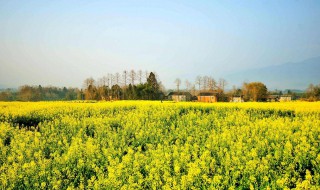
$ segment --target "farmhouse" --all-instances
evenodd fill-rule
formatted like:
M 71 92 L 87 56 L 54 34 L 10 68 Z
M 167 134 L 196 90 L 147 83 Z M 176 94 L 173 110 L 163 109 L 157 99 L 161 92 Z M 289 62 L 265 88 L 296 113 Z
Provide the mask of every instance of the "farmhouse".
M 290 95 L 281 95 L 279 99 L 280 102 L 285 102 L 292 101 L 292 96 Z
M 279 100 L 279 95 L 270 95 L 268 96 L 267 97 L 267 101 L 270 102 L 278 102 Z
M 231 97 L 230 103 L 231 102 L 244 102 L 244 100 L 242 96 L 235 96 Z
M 188 92 L 170 92 L 168 95 L 168 100 L 171 100 L 176 102 L 185 101 L 191 101 L 192 99 L 192 95 Z
M 215 92 L 200 92 L 198 96 L 198 101 L 201 102 L 209 102 L 207 103 L 217 102 L 218 98 L 217 100 L 217 93 Z

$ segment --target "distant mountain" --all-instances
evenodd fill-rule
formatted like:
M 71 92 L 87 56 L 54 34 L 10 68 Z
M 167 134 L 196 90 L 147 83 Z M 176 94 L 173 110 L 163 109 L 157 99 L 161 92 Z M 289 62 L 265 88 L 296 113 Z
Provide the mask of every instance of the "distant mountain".
M 10 87 L 5 85 L 0 84 L 0 91 L 7 91 L 9 89 L 15 91 L 19 88 L 14 87 Z
M 1 85 L 0 83 L 0 90 L 2 90 L 6 89 L 6 86 L 5 85 Z
M 316 57 L 314 58 L 308 59 L 301 62 L 291 63 L 287 63 L 279 65 L 264 67 L 266 68 L 253 69 L 240 72 L 232 74 L 226 77 L 229 84 L 233 84 L 237 86 L 241 86 L 244 81 L 249 82 L 260 81 L 266 84 L 267 88 L 271 90 L 276 89 L 282 90 L 287 89 L 294 89 L 305 90 L 310 83 L 316 84 L 320 84 L 320 57 Z

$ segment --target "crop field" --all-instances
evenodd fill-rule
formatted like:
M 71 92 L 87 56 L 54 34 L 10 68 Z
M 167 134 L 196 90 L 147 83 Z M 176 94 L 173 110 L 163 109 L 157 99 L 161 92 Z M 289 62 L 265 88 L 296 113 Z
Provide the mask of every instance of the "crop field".
M 183 103 L 140 101 L 120 101 L 118 102 L 39 102 L 34 103 L 24 102 L 0 102 L 0 189 L 287 189 L 320 189 L 320 102 L 256 103 Z

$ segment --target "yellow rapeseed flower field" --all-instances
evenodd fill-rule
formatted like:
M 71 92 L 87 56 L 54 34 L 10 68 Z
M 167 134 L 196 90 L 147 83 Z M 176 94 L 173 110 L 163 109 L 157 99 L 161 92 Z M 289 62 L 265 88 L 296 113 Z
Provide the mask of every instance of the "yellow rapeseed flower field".
M 0 102 L 0 189 L 295 189 L 320 189 L 320 102 L 246 103 L 184 103 L 141 101 L 119 101 L 117 102 L 38 102 L 34 103 L 24 102 Z

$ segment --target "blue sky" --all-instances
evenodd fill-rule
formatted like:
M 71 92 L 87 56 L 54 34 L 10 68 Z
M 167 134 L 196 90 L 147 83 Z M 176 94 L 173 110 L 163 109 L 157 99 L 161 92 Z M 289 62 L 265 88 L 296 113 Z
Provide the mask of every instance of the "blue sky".
M 81 87 L 84 79 L 89 77 L 98 78 L 110 73 L 122 72 L 124 70 L 139 69 L 157 72 L 164 85 L 168 88 L 174 88 L 174 80 L 179 77 L 183 81 L 187 79 L 193 82 L 197 75 L 209 75 L 217 79 L 242 70 L 299 61 L 320 55 L 320 1 L 164 1 L 145 1 L 141 0 L 115 1 L 8 1 L 0 0 L 0 86 L 9 87 L 17 87 L 25 84 L 66 86 Z

